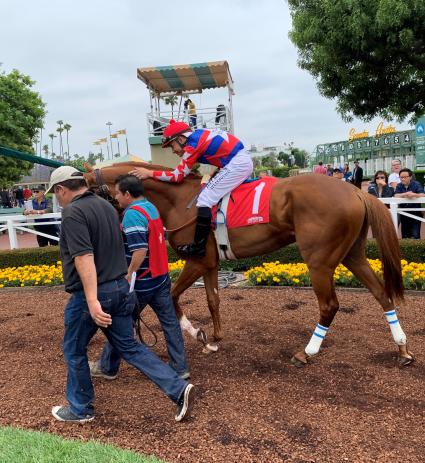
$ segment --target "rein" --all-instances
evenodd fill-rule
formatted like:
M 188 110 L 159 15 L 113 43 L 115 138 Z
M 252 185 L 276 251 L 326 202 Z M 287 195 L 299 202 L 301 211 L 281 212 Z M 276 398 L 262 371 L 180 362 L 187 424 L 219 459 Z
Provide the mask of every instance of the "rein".
M 171 233 L 171 232 L 175 232 L 183 229 L 195 222 L 197 217 L 195 216 L 187 222 L 181 226 L 173 229 L 166 229 L 166 232 Z

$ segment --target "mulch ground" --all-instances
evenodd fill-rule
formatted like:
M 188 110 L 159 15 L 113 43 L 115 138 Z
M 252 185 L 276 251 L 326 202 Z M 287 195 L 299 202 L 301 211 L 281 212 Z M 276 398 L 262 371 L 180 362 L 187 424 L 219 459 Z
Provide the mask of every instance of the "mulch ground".
M 85 439 L 93 438 L 147 454 L 153 454 L 170 462 L 403 462 L 419 462 L 425 459 L 425 438 L 423 434 L 425 403 L 424 392 L 425 316 L 423 295 L 408 295 L 399 313 L 416 359 L 415 364 L 399 370 L 396 360 L 396 350 L 386 322 L 376 302 L 368 292 L 338 291 L 341 308 L 319 355 L 306 368 L 298 369 L 289 364 L 291 355 L 305 346 L 318 319 L 317 303 L 312 291 L 290 289 L 227 289 L 222 291 L 221 312 L 226 335 L 217 354 L 203 354 L 199 345 L 186 337 L 193 381 L 197 388 L 197 398 L 193 416 L 187 423 L 174 423 L 174 405 L 144 377 L 125 364 L 117 380 L 111 382 L 95 379 L 97 420 L 82 426 L 55 422 L 50 413 L 51 406 L 63 403 L 66 371 L 61 348 L 63 329 L 63 306 L 67 298 L 61 290 L 36 289 L 0 291 L 0 424 L 51 432 L 68 438 Z M 203 289 L 191 289 L 184 296 L 184 308 L 191 319 L 211 330 Z M 90 357 L 94 359 L 101 347 L 104 338 L 99 333 L 90 345 Z M 155 351 L 165 359 L 164 341 L 161 335 Z M 159 332 L 159 324 L 149 312 L 145 318 Z

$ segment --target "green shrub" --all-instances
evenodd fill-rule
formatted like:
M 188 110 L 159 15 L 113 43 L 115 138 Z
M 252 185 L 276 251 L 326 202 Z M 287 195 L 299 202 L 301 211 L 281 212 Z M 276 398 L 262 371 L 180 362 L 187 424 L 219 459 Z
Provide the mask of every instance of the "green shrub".
M 60 258 L 59 249 L 56 245 L 50 247 L 0 251 L 0 268 L 11 267 L 17 267 L 27 265 L 54 265 Z M 278 261 L 282 263 L 295 263 L 303 261 L 296 244 L 291 244 L 272 253 L 261 256 L 246 258 L 235 261 L 226 261 L 220 262 L 220 270 L 245 271 L 253 267 L 261 265 L 265 262 L 271 262 Z M 425 240 L 399 240 L 401 257 L 409 262 L 425 263 Z M 366 254 L 368 258 L 375 259 L 379 258 L 379 252 L 375 240 L 368 240 L 366 246 Z M 168 256 L 169 262 L 175 262 L 180 259 L 172 248 L 168 246 Z
M 423 170 L 415 170 L 414 172 L 415 178 L 417 181 L 421 183 L 421 185 L 424 185 L 425 181 L 424 176 L 425 178 L 425 171 Z
M 281 166 L 271 169 L 272 171 L 272 175 L 275 177 L 284 178 L 289 177 L 289 167 L 287 166 Z
M 13 267 L 18 267 L 28 265 L 53 265 L 60 259 L 59 246 L 47 246 L 49 247 L 37 248 L 31 248 L 12 250 L 4 250 L 0 251 L 0 268 Z

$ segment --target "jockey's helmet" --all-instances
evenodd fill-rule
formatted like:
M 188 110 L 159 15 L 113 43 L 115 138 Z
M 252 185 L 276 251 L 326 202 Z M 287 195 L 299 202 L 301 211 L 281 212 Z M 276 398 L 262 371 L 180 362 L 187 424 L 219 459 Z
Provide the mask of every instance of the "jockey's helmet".
M 177 137 L 191 131 L 190 127 L 186 122 L 180 121 L 170 120 L 169 125 L 164 129 L 162 143 L 163 148 L 167 147 L 173 141 L 177 139 Z

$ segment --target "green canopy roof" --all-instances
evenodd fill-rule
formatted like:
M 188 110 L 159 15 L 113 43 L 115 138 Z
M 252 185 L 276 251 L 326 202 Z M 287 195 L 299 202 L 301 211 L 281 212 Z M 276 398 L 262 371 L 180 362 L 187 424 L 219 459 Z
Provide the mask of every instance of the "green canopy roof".
M 210 89 L 228 86 L 233 94 L 233 82 L 227 61 L 210 62 L 178 65 L 138 68 L 137 73 L 138 78 L 144 82 L 148 88 L 158 94 L 171 92 L 196 91 L 201 91 L 204 89 Z

